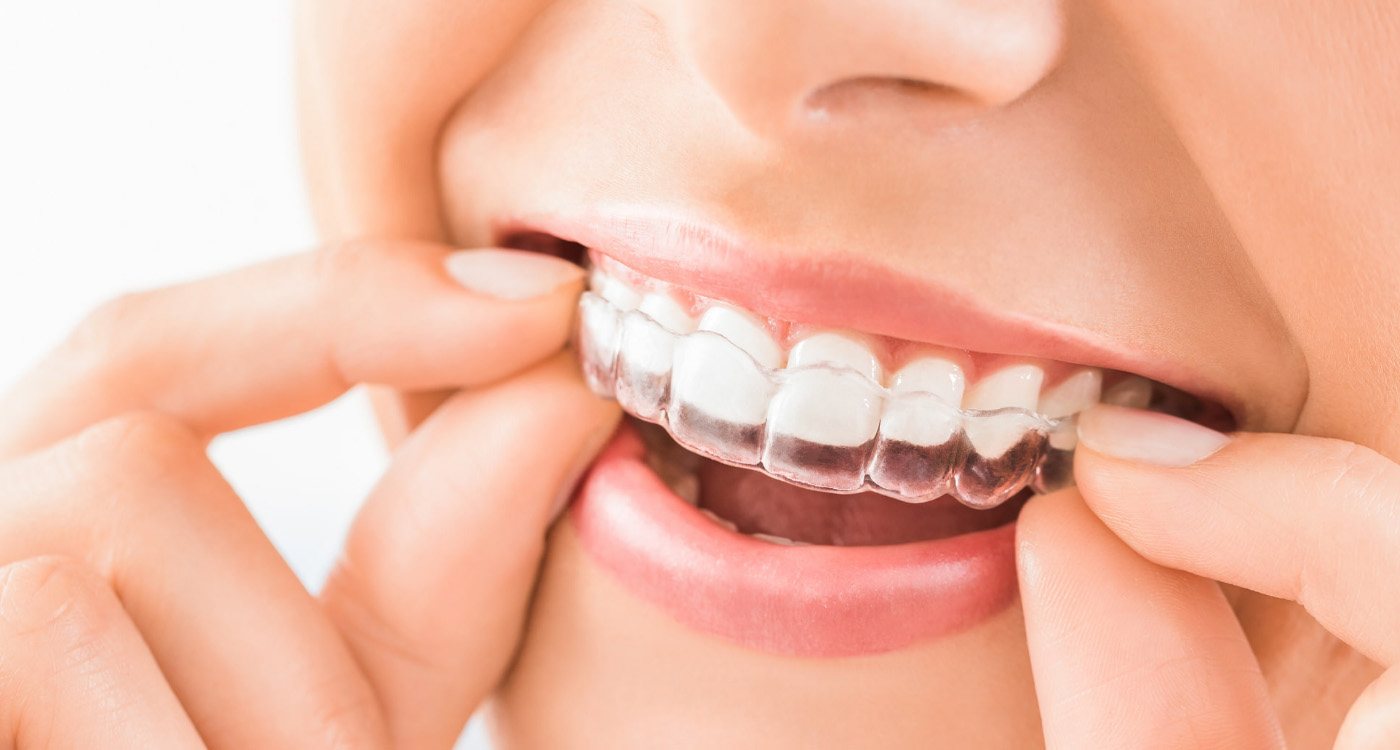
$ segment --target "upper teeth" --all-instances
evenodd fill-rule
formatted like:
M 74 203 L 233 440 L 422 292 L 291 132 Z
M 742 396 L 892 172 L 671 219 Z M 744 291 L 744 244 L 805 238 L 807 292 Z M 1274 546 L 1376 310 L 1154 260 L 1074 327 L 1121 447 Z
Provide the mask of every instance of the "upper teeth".
M 584 295 L 580 330 L 585 369 L 596 390 L 615 397 L 635 416 L 663 424 L 685 447 L 728 463 L 758 467 L 789 481 L 839 492 L 873 489 L 918 502 L 952 490 L 972 505 L 998 503 L 1028 482 L 1049 435 L 1057 449 L 1071 450 L 1073 430 L 1052 430 L 1055 420 L 1073 415 L 1099 401 L 1103 375 L 1097 368 L 1080 368 L 1044 389 L 1047 369 L 1038 362 L 1010 362 L 969 382 L 968 356 L 928 347 L 902 357 L 902 365 L 890 372 L 872 339 L 850 331 L 804 331 L 788 340 L 774 332 L 784 329 L 732 304 L 700 301 L 692 311 L 660 282 L 627 279 L 606 269 L 595 269 L 592 282 L 596 295 Z M 1143 401 L 1142 379 L 1129 379 L 1109 391 L 1128 403 Z M 955 476 L 963 469 L 976 472 L 974 477 Z

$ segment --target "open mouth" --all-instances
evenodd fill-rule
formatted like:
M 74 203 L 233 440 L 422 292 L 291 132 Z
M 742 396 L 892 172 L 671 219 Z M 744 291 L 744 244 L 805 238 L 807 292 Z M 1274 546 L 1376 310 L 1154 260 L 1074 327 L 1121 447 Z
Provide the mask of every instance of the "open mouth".
M 1071 484 L 1076 414 L 1100 402 L 1166 411 L 1191 419 L 1207 415 L 1206 405 L 1187 394 L 1137 376 L 1067 363 L 990 355 L 762 317 L 740 307 L 638 273 L 608 257 L 593 252 L 590 290 L 581 300 L 578 347 L 585 374 L 598 394 L 618 400 L 646 441 L 649 463 L 675 494 L 724 527 L 778 544 L 885 545 L 940 538 L 996 527 L 1012 519 L 1031 492 L 1047 493 Z
M 670 279 L 647 276 L 600 249 L 591 249 L 590 289 L 580 303 L 577 349 L 587 379 L 597 393 L 617 400 L 629 417 L 583 487 L 571 517 L 587 549 L 633 588 L 692 626 L 764 650 L 807 656 L 847 655 L 886 650 L 969 626 L 993 614 L 1015 598 L 1012 526 L 1030 496 L 1071 485 L 1076 414 L 1100 402 L 1157 410 L 1220 427 L 1229 426 L 1230 414 L 1212 402 L 1130 372 L 1040 357 L 1007 356 L 776 317 Z M 514 238 L 509 244 L 565 254 L 581 247 L 537 233 Z

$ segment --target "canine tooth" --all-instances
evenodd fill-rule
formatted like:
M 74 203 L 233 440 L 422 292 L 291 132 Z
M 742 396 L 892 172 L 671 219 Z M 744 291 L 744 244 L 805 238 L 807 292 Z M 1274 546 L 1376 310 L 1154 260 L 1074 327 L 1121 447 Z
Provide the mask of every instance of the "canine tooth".
M 967 437 L 975 454 L 988 459 L 1000 457 L 1013 447 L 1017 445 L 1034 426 L 1026 414 L 1015 412 L 970 417 L 964 425 Z
M 1045 418 L 1056 419 L 1077 414 L 1098 403 L 1102 390 L 1102 372 L 1096 368 L 1085 368 L 1077 371 L 1046 391 L 1041 397 L 1037 410 Z M 1073 429 L 1058 429 L 1048 436 L 1050 445 L 1057 450 L 1066 451 L 1073 449 L 1077 443 L 1077 431 Z
M 811 365 L 828 364 L 846 367 L 864 375 L 877 384 L 882 381 L 882 367 L 877 357 L 864 343 L 849 335 L 837 332 L 828 331 L 814 334 L 801 339 L 788 353 L 787 368 L 796 368 Z
M 1151 382 L 1143 378 L 1135 376 L 1130 376 L 1116 383 L 1105 391 L 1102 398 L 1103 403 L 1113 405 L 1141 409 L 1147 407 L 1151 402 L 1153 386 Z
M 657 292 L 646 294 L 641 300 L 638 309 L 670 332 L 681 335 L 689 333 L 695 330 L 696 322 L 680 304 L 668 294 Z
M 704 515 L 717 524 L 726 529 L 733 532 L 737 532 L 738 528 L 736 524 L 719 516 L 708 509 L 700 508 L 699 512 Z
M 1020 364 L 1002 368 L 983 377 L 970 389 L 963 403 L 964 410 L 993 410 L 1011 407 L 1032 410 L 1037 406 L 1039 391 L 1044 378 L 1044 371 L 1038 366 L 1031 364 Z
M 924 356 L 908 362 L 895 373 L 890 385 L 891 390 L 898 393 L 926 392 L 937 396 L 954 407 L 962 403 L 965 387 L 965 375 L 962 369 L 956 362 L 942 357 Z
M 628 283 L 616 277 L 595 269 L 591 283 L 593 290 L 615 307 L 622 311 L 629 311 L 637 307 L 641 299 L 641 294 Z
M 1077 371 L 1046 391 L 1041 397 L 1036 410 L 1044 417 L 1053 419 L 1071 415 L 1087 409 L 1099 401 L 1102 390 L 1103 373 L 1096 368 L 1085 368 Z
M 719 334 L 750 356 L 761 366 L 768 369 L 775 369 L 781 366 L 783 359 L 778 343 L 769 334 L 763 323 L 747 312 L 725 304 L 716 304 L 708 309 L 700 318 L 698 329 Z
M 764 420 L 774 388 L 768 373 L 759 368 L 753 359 L 727 339 L 711 333 L 696 333 L 679 338 L 675 351 L 667 416 L 671 430 L 676 439 L 688 448 L 720 460 L 747 465 L 757 464 L 760 456 Z
M 1028 483 L 1045 448 L 1045 435 L 1035 427 L 1036 417 L 1023 412 L 1012 411 L 969 418 L 966 428 L 967 436 L 973 450 L 953 478 L 954 494 L 965 504 L 978 508 L 992 507 L 1005 501 Z
M 861 375 L 844 370 L 807 369 L 789 371 L 769 406 L 767 417 L 767 440 L 763 457 L 763 465 L 770 473 L 804 484 L 835 490 L 855 490 L 862 485 L 867 451 L 877 432 L 882 407 L 879 386 Z

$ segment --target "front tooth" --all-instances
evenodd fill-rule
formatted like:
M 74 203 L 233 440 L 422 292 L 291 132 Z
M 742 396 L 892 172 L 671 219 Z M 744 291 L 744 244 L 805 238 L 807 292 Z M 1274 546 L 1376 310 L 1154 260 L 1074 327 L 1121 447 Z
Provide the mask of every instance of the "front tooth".
M 822 332 L 805 337 L 796 344 L 789 353 L 787 363 L 788 368 L 825 364 L 849 368 L 864 375 L 877 384 L 882 382 L 882 367 L 876 355 L 863 343 L 850 335 L 837 332 Z
M 961 366 L 953 360 L 935 356 L 923 356 L 906 363 L 894 376 L 891 383 L 891 391 L 903 393 L 929 393 L 938 397 L 954 407 L 962 403 L 965 387 L 965 374 Z
M 967 410 L 983 410 L 987 411 L 1008 408 L 1035 409 L 1045 371 L 1033 364 L 1021 364 L 1002 368 L 981 378 L 968 393 L 962 407 Z
M 1130 375 L 1107 389 L 1102 398 L 1103 403 L 1113 405 L 1140 409 L 1147 408 L 1151 402 L 1153 386 L 1151 382 L 1143 378 Z
M 696 322 L 682 306 L 670 295 L 660 292 L 646 294 L 640 301 L 638 309 L 671 333 L 679 335 L 687 334 L 695 330 Z
M 728 305 L 716 304 L 708 309 L 701 317 L 697 330 L 712 332 L 718 334 L 749 355 L 760 366 L 767 369 L 776 369 L 782 365 L 783 357 L 778 344 L 759 320 L 748 313 Z
M 619 310 L 624 312 L 636 309 L 641 299 L 641 294 L 628 283 L 599 269 L 595 269 L 592 276 L 591 283 L 593 290 Z
M 959 436 L 962 422 L 957 406 L 961 401 L 964 385 L 964 371 L 955 361 L 939 357 L 927 356 L 907 363 L 892 378 L 891 395 L 886 402 L 869 471 L 871 482 L 907 501 L 920 502 L 932 499 L 943 494 L 949 479 L 960 463 L 964 452 Z
M 767 418 L 767 438 L 762 464 L 770 473 L 802 484 L 838 491 L 860 489 L 864 480 L 864 469 L 869 448 L 877 432 L 882 405 L 879 386 L 865 377 L 848 370 L 804 369 L 788 371 L 769 408 Z
M 768 372 L 760 368 L 753 358 L 727 338 L 713 333 L 698 332 L 681 338 L 676 343 L 667 417 L 672 435 L 684 446 L 696 452 L 725 462 L 751 466 L 758 463 L 762 446 L 763 423 L 774 388 Z
M 637 311 L 624 316 L 622 338 L 618 353 L 616 397 L 619 403 L 633 415 L 648 420 L 658 419 L 665 405 L 670 384 L 673 354 L 677 336 L 693 330 L 694 322 L 672 298 L 662 293 L 649 293 L 641 299 Z

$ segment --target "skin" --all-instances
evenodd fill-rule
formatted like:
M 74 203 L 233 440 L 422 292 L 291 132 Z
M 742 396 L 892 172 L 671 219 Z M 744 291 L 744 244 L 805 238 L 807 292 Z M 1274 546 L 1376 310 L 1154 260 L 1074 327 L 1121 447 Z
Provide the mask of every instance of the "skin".
M 329 26 L 325 4 L 305 4 L 304 48 L 323 69 L 305 68 L 313 188 L 327 233 L 418 231 L 468 244 L 489 243 L 492 217 L 603 204 L 663 206 L 722 223 L 756 244 L 805 259 L 857 255 L 943 281 L 1007 309 L 1077 326 L 1231 385 L 1243 429 L 1335 437 L 1400 457 L 1396 420 L 1400 387 L 1383 376 L 1400 358 L 1392 334 L 1400 323 L 1395 196 L 1400 106 L 1389 92 L 1400 73 L 1391 49 L 1400 36 L 1398 12 L 1384 3 L 1228 5 L 1167 0 L 897 4 L 657 2 L 637 3 L 473 3 L 463 8 L 422 1 L 392 21 Z M 814 737 L 918 746 L 934 736 L 953 744 L 1005 730 L 1007 746 L 1034 744 L 1042 721 L 1025 694 L 1032 676 L 1075 661 L 1092 638 L 1055 660 L 1005 622 L 895 654 L 842 664 L 796 664 L 728 647 L 659 618 L 605 580 L 562 527 L 556 532 L 522 654 L 496 708 L 498 735 L 523 747 L 586 745 L 598 726 L 646 727 L 627 737 L 702 746 L 741 736 L 794 746 Z M 1166 525 L 1117 541 L 1072 498 L 1033 503 L 1022 525 L 1023 562 L 1094 603 L 1110 636 L 1166 607 L 1154 637 L 1120 645 L 1088 680 L 1108 683 L 1119 663 L 1159 642 L 1193 643 L 1220 635 L 1218 586 L 1158 572 L 1143 541 L 1194 530 Z M 1233 627 L 1243 630 L 1281 730 L 1292 746 L 1326 746 L 1378 666 L 1330 635 L 1303 606 L 1226 586 Z M 1209 715 L 1209 705 L 1179 699 L 1199 672 L 1186 669 L 1161 690 L 1159 706 Z M 1041 624 L 1075 616 L 1063 601 L 1022 594 Z M 1119 566 L 1124 592 L 1074 573 Z M 1049 739 L 1063 747 L 1085 746 L 1100 721 Z M 1211 495 L 1198 488 L 1175 499 L 1180 507 L 1206 513 Z M 385 411 L 401 418 L 426 408 L 412 397 Z M 919 93 L 896 93 L 890 77 L 928 83 Z M 1259 466 L 1259 479 L 1297 475 L 1297 467 Z M 412 69 L 412 88 L 373 84 Z M 1231 581 L 1224 568 L 1206 560 L 1194 572 Z M 426 185 L 438 190 L 422 202 L 403 198 Z M 1327 553 L 1357 559 L 1363 552 L 1344 545 Z M 1195 593 L 1162 598 L 1154 592 L 1184 587 Z M 1257 686 L 1220 693 L 1257 698 Z M 823 121 L 803 116 L 815 105 L 828 111 Z M 809 670 L 823 689 L 803 689 Z M 1159 586 L 1129 583 L 1160 574 Z M 1163 670 L 1147 665 L 1143 685 Z M 1314 514 L 1342 503 L 1312 503 Z
M 14 746 L 87 745 L 165 747 L 445 746 L 486 697 L 503 746 L 1010 746 L 1387 747 L 1400 741 L 1396 583 L 1391 575 L 1400 545 L 1400 383 L 1376 374 L 1400 371 L 1400 256 L 1396 256 L 1400 105 L 1395 98 L 1400 12 L 1383 2 L 1230 4 L 1160 0 L 891 4 L 690 2 L 413 2 L 395 6 L 306 0 L 299 28 L 308 175 L 326 249 L 193 284 L 125 298 L 103 308 L 0 404 L 0 625 L 0 740 Z M 744 650 L 684 629 L 625 592 L 581 553 L 566 522 L 544 539 L 560 498 L 618 416 L 587 393 L 562 348 L 580 276 L 560 264 L 491 255 L 490 273 L 461 289 L 443 269 L 448 247 L 490 245 L 492 216 L 606 203 L 677 206 L 795 258 L 864 257 L 951 284 L 997 306 L 1089 330 L 1232 385 L 1243 432 L 1227 438 L 1109 408 L 1084 419 L 1076 490 L 1033 500 L 1017 528 L 1021 604 L 973 630 L 899 651 L 851 660 L 791 660 Z M 317 599 L 304 592 L 202 452 L 214 434 L 312 408 L 357 383 L 376 383 L 395 461 L 357 520 L 340 567 Z M 529 298 L 503 300 L 481 290 L 492 275 L 539 282 Z M 1209 456 L 1163 451 L 1179 445 L 1210 446 Z

